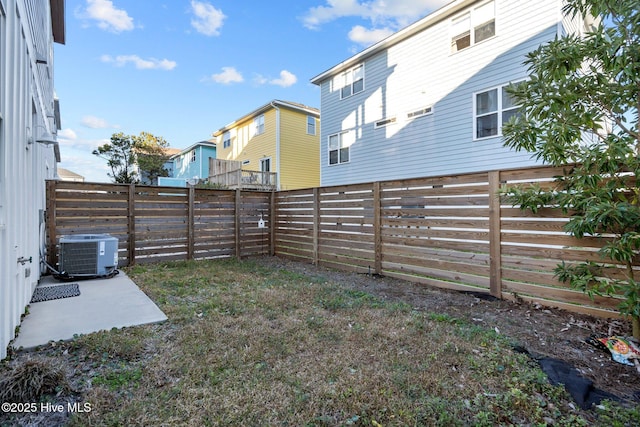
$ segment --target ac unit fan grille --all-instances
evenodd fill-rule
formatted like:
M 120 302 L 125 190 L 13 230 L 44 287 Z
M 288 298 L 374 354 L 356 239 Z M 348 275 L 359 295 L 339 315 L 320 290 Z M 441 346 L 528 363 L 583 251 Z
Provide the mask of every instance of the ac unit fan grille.
M 64 273 L 72 275 L 77 275 L 88 274 L 86 275 L 96 274 L 97 257 L 96 242 L 75 242 L 71 244 L 63 244 L 61 248 L 62 254 L 62 259 L 64 262 Z

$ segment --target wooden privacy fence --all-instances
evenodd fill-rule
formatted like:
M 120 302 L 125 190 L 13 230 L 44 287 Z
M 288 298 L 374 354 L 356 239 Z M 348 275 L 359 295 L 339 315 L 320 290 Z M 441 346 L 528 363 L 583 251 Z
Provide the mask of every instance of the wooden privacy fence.
M 498 195 L 501 186 L 537 182 L 542 186 L 551 184 L 553 177 L 563 173 L 560 168 L 539 167 L 533 168 L 393 181 L 280 192 L 276 193 L 275 232 L 275 254 L 344 270 L 380 274 L 448 289 L 489 293 L 499 298 L 539 302 L 544 305 L 607 317 L 616 316 L 617 298 L 599 297 L 592 301 L 588 296 L 558 281 L 552 272 L 559 262 L 599 261 L 597 251 L 607 239 L 591 237 L 576 239 L 568 235 L 563 228 L 569 218 L 558 209 L 544 208 L 535 215 L 503 203 Z M 609 277 L 623 277 L 622 266 L 614 266 L 608 272 Z
M 62 234 L 107 233 L 119 238 L 121 265 L 177 259 L 194 259 L 271 254 L 339 269 L 388 276 L 448 289 L 489 293 L 499 298 L 537 302 L 544 305 L 607 317 L 617 316 L 618 298 L 598 297 L 594 300 L 558 281 L 552 272 L 559 262 L 600 261 L 597 251 L 607 238 L 572 238 L 563 229 L 569 218 L 558 209 L 544 208 L 533 214 L 502 202 L 498 195 L 500 187 L 535 182 L 547 187 L 562 170 L 558 168 L 537 167 L 531 168 L 275 192 L 159 187 L 115 184 L 95 184 L 48 181 L 48 261 L 55 266 L 57 241 Z M 612 265 L 607 273 L 609 277 L 625 277 L 621 266 Z M 261 217 L 266 228 L 257 227 Z
M 157 187 L 120 184 L 101 184 L 54 181 L 47 181 L 47 211 L 48 259 L 51 266 L 57 263 L 56 243 L 62 235 L 86 234 L 109 234 L 119 239 L 119 265 L 182 259 L 198 259 L 235 256 L 239 257 L 271 253 L 272 249 L 268 243 L 272 240 L 267 228 L 258 228 L 259 219 L 269 223 L 272 199 L 272 193 L 231 190 L 214 190 L 193 188 Z

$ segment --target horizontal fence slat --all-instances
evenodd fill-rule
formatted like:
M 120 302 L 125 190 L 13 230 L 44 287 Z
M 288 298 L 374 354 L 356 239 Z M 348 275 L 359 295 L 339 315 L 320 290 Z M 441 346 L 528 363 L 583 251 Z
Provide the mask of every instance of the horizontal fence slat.
M 391 277 L 446 289 L 493 293 L 505 299 L 533 301 L 578 312 L 603 316 L 616 316 L 617 299 L 600 297 L 594 300 L 558 281 L 554 273 L 558 263 L 603 262 L 598 251 L 608 241 L 608 237 L 573 238 L 564 230 L 573 213 L 553 207 L 542 208 L 535 213 L 512 206 L 506 197 L 490 193 L 496 186 L 496 173 L 502 188 L 535 184 L 546 189 L 556 188 L 555 178 L 570 169 L 571 165 L 558 168 L 543 166 L 499 171 L 417 178 L 274 192 L 176 188 L 117 184 L 54 182 L 46 188 L 53 193 L 55 216 L 50 231 L 48 248 L 54 247 L 62 234 L 111 234 L 119 238 L 119 255 L 122 265 L 194 258 L 198 259 L 269 254 L 343 270 L 364 273 L 376 272 Z M 612 262 L 601 274 L 606 278 L 625 279 L 628 271 Z M 635 274 L 640 274 L 639 255 L 634 263 Z M 260 218 L 267 228 L 257 228 Z M 501 274 L 491 274 L 497 264 Z

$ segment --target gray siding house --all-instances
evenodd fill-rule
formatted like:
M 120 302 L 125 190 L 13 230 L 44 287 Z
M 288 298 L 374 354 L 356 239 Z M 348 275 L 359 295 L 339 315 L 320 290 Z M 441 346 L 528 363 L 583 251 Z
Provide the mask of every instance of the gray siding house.
M 325 186 L 406 178 L 474 172 L 534 165 L 535 161 L 528 152 L 517 153 L 502 146 L 502 124 L 518 110 L 505 93 L 505 86 L 526 79 L 525 55 L 544 43 L 569 32 L 581 33 L 589 23 L 577 18 L 571 20 L 562 15 L 563 0 L 455 0 L 420 20 L 311 79 L 321 90 L 321 185 Z

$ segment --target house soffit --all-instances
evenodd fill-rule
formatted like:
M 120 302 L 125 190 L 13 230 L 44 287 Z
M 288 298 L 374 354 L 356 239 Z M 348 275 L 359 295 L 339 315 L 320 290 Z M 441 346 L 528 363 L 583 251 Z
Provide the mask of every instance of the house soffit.
M 61 44 L 65 44 L 66 39 L 65 16 L 65 0 L 49 0 L 51 12 L 52 28 L 53 35 L 54 41 Z

